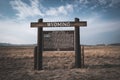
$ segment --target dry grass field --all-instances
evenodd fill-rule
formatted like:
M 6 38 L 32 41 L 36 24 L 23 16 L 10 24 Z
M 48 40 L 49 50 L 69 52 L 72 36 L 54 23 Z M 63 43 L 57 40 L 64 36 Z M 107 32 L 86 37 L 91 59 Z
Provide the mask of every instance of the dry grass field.
M 73 51 L 61 51 L 47 52 L 47 51 L 43 53 L 43 70 L 39 71 L 33 69 L 33 54 L 34 50 L 33 47 L 0 47 L 0 80 L 120 80 L 120 46 L 86 46 L 84 56 L 85 54 L 85 64 L 84 68 L 80 69 L 76 69 L 74 66 L 75 60 L 75 55 Z

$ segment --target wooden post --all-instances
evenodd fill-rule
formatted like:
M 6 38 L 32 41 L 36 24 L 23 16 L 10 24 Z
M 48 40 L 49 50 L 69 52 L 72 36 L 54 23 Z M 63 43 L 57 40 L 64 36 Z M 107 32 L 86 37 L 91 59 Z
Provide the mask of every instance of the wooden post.
M 38 69 L 37 68 L 37 46 L 35 46 L 34 51 L 34 70 Z
M 84 45 L 82 46 L 81 47 L 82 51 L 81 49 L 82 61 L 82 66 L 84 69 Z
M 37 48 L 37 70 L 42 70 L 42 59 L 43 45 L 43 29 L 44 28 L 40 27 L 38 29 L 38 35 Z M 38 23 L 42 23 L 43 21 L 43 19 L 39 19 Z
M 77 68 L 81 68 L 81 53 L 80 40 L 79 27 L 77 26 L 75 26 L 75 67 Z M 79 19 L 77 18 L 75 18 L 75 22 L 79 22 Z

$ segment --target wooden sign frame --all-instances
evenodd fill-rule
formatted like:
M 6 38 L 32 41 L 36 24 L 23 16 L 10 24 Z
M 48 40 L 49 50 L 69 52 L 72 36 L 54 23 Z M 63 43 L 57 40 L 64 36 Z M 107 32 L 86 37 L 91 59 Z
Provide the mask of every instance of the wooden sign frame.
M 43 63 L 42 59 L 43 47 L 43 27 L 73 27 L 74 26 L 75 27 L 74 38 L 74 43 L 75 47 L 74 45 L 75 49 L 74 47 L 75 51 L 75 67 L 77 68 L 81 68 L 82 66 L 81 54 L 80 39 L 80 29 L 79 31 L 80 28 L 79 27 L 83 26 L 87 26 L 87 22 L 85 21 L 79 21 L 79 18 L 75 18 L 75 21 L 74 22 L 70 21 L 71 22 L 67 21 L 69 22 L 43 22 L 43 19 L 39 19 L 38 22 L 32 22 L 31 25 L 32 28 L 37 27 L 38 29 L 37 47 L 35 47 L 34 52 L 34 69 L 37 70 L 42 70 L 42 61 Z

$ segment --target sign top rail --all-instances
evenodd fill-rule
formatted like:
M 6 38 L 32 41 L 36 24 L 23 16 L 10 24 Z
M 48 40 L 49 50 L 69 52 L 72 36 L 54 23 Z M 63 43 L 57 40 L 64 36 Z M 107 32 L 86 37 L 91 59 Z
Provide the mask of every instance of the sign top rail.
M 87 22 L 85 21 L 78 21 L 80 22 L 73 21 L 75 22 L 69 21 L 65 21 L 67 22 L 33 22 L 31 23 L 31 27 L 75 27 L 73 26 L 78 27 L 83 26 L 87 26 Z

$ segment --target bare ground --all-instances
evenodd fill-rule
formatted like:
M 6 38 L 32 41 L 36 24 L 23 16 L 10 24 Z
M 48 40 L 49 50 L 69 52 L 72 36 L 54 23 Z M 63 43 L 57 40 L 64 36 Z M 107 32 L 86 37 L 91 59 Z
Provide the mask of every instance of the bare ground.
M 57 51 L 51 52 L 47 52 L 47 51 L 43 53 L 43 70 L 39 71 L 33 69 L 33 47 L 0 47 L 0 80 L 120 80 L 120 46 L 88 46 L 90 47 L 85 47 L 85 64 L 84 68 L 80 69 L 76 69 L 74 66 L 75 59 L 75 55 L 73 51 L 68 51 L 70 52 L 64 51 L 59 52 Z

